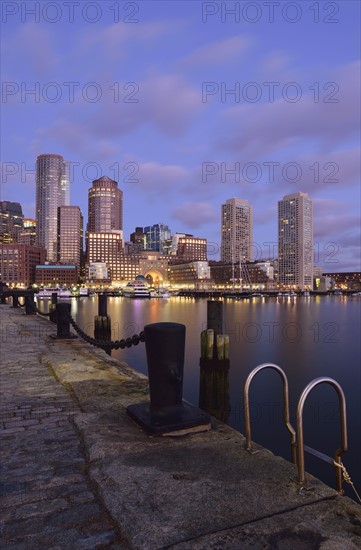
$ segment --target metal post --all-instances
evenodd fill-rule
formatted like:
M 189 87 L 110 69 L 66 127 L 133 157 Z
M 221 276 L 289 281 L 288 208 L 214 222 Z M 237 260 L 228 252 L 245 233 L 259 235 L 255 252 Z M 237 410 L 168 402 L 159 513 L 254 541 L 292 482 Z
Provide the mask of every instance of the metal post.
M 33 293 L 25 295 L 25 309 L 26 315 L 36 315 L 36 305 L 34 299 L 34 294 Z
M 185 335 L 185 325 L 174 323 L 155 323 L 144 327 L 149 380 L 151 409 L 158 410 L 167 407 L 181 404 L 182 400 L 183 373 L 184 361 Z
M 165 435 L 175 435 L 189 433 L 197 431 L 207 431 L 210 427 L 210 419 L 208 415 L 196 407 L 182 401 L 183 372 L 184 362 L 185 334 L 185 325 L 167 322 L 148 325 L 144 327 L 150 394 L 150 403 L 143 403 L 131 405 L 126 410 L 134 421 L 150 434 Z
M 13 292 L 12 295 L 13 302 L 12 306 L 13 308 L 17 308 L 19 307 L 18 294 L 17 292 Z
M 67 303 L 57 303 L 56 306 L 57 330 L 57 338 L 62 339 L 68 338 L 72 338 L 70 331 L 70 320 L 71 304 Z
M 104 317 L 108 316 L 107 315 L 107 295 L 105 294 L 99 294 L 98 297 L 98 315 Z
M 214 338 L 213 357 L 217 357 L 216 349 L 217 335 L 223 334 L 223 302 L 221 301 L 207 300 L 207 329 L 212 329 L 214 332 Z
M 6 296 L 4 292 L 2 292 L 1 295 L 1 302 L 0 302 L 1 304 L 5 304 L 6 302 Z
M 56 306 L 58 302 L 57 300 L 58 296 L 56 292 L 53 292 L 51 296 L 51 304 L 49 304 L 49 310 L 50 316 L 49 314 L 50 321 L 54 322 L 52 323 L 57 323 L 56 308 Z

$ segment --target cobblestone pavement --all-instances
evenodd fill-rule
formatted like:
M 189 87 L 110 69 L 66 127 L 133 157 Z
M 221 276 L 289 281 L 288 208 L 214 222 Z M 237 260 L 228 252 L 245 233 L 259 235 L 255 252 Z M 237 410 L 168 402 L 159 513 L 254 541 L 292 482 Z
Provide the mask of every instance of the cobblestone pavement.
M 48 353 L 46 331 L 54 332 L 55 327 L 45 320 L 41 323 L 23 315 L 22 310 L 10 310 L 9 305 L 1 305 L 1 312 L 0 433 L 1 442 L 0 453 L 1 536 L 0 549 L 12 550 L 61 549 L 126 548 L 120 535 L 102 504 L 87 474 L 88 464 L 84 446 L 71 418 L 81 409 L 69 390 L 56 380 L 54 374 L 42 361 L 43 354 Z M 12 319 L 19 323 L 15 325 Z

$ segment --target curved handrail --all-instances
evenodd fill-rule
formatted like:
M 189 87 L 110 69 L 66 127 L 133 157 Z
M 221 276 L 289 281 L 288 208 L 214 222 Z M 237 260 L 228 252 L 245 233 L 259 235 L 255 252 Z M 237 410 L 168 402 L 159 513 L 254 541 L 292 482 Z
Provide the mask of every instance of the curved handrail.
M 296 433 L 290 422 L 289 407 L 289 399 L 288 380 L 284 371 L 277 365 L 269 363 L 265 363 L 258 366 L 249 374 L 246 380 L 244 388 L 244 404 L 245 420 L 246 442 L 246 447 L 247 451 L 252 452 L 251 430 L 251 426 L 249 404 L 249 391 L 250 385 L 253 379 L 258 372 L 266 368 L 270 368 L 276 371 L 281 376 L 283 383 L 284 411 L 284 423 L 291 436 L 291 444 L 292 462 L 296 465 Z
M 305 402 L 311 390 L 321 383 L 327 383 L 331 385 L 335 388 L 339 398 L 340 404 L 341 445 L 341 447 L 335 451 L 334 460 L 336 471 L 336 480 L 337 490 L 341 495 L 343 494 L 342 483 L 342 468 L 336 465 L 342 466 L 340 455 L 348 450 L 347 436 L 346 411 L 346 402 L 344 393 L 338 382 L 331 378 L 327 377 L 318 377 L 310 382 L 303 391 L 300 397 L 297 408 L 297 433 L 298 477 L 298 481 L 301 485 L 305 483 L 304 450 L 303 425 L 303 410 Z

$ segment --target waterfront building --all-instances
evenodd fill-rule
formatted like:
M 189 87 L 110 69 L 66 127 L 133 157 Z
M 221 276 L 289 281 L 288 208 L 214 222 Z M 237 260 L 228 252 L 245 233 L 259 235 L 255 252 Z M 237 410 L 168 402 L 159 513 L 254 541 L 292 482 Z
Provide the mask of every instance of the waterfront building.
M 81 257 L 83 245 L 83 217 L 80 208 L 77 206 L 60 206 L 58 209 L 58 233 L 57 237 L 58 241 L 57 259 L 59 263 L 66 264 L 75 264 L 80 274 L 81 262 Z
M 227 199 L 226 203 L 221 205 L 221 261 L 225 262 L 234 263 L 241 261 L 251 261 L 253 258 L 253 211 L 252 207 L 247 200 L 243 200 L 238 198 Z
M 78 268 L 74 265 L 49 265 L 36 265 L 35 270 L 35 283 L 39 286 L 53 287 L 62 286 L 70 287 L 77 284 L 78 276 Z
M 25 244 L 13 243 L 3 243 L 0 248 L 0 281 L 9 285 L 19 286 L 23 286 L 27 287 L 35 282 L 35 269 L 36 265 L 45 261 L 46 255 L 46 249 L 39 247 Z
M 139 256 L 139 273 L 147 279 L 148 283 L 154 285 L 158 285 L 167 281 L 168 279 L 168 271 L 169 256 L 163 256 L 160 252 L 154 251 L 143 251 Z
M 4 201 L 0 201 L 0 243 L 14 243 L 18 242 L 18 237 L 23 228 L 23 214 L 21 204 L 17 202 Z
M 88 232 L 87 239 L 87 264 L 89 265 L 95 262 L 102 262 L 106 264 L 109 272 L 109 277 L 113 282 L 122 280 L 121 260 L 121 256 L 123 252 L 123 231 L 119 230 L 115 231 L 99 232 Z
M 93 262 L 89 264 L 88 269 L 88 278 L 89 282 L 108 282 L 109 280 L 108 270 L 107 265 L 105 262 Z
M 61 155 L 53 154 L 42 154 L 37 157 L 36 166 L 36 244 L 46 249 L 47 253 L 47 260 L 54 263 L 57 259 L 57 218 L 59 206 L 69 205 L 70 188 L 69 171 L 69 164 L 65 161 Z
M 209 287 L 211 282 L 211 276 L 210 267 L 207 261 L 195 261 L 191 262 L 171 265 L 168 266 L 168 279 L 171 284 L 178 285 L 186 285 L 195 289 Z
M 190 234 L 177 233 L 173 235 L 170 245 L 169 253 L 172 259 L 172 260 L 185 262 L 198 261 L 207 261 L 207 240 L 202 238 L 197 238 Z
M 94 180 L 92 186 L 88 191 L 88 217 L 87 232 L 95 233 L 115 231 L 123 231 L 123 193 L 118 187 L 118 183 L 106 176 L 102 176 L 101 178 Z
M 337 288 L 345 290 L 349 290 L 360 291 L 361 289 L 361 272 L 333 272 L 331 273 L 322 273 L 323 276 L 330 278 L 333 288 Z
M 280 285 L 287 288 L 313 289 L 313 208 L 312 201 L 306 193 L 299 192 L 284 196 L 278 203 L 278 248 L 279 272 L 278 276 Z
M 168 254 L 169 248 L 169 244 L 171 237 L 171 231 L 167 225 L 161 224 L 156 224 L 144 227 L 145 241 L 145 246 L 147 250 L 157 251 L 164 255 Z
M 18 244 L 26 244 L 36 246 L 36 221 L 31 218 L 23 218 L 23 229 L 19 232 L 18 237 Z
M 211 278 L 215 285 L 221 287 L 232 287 L 235 291 L 256 289 L 263 290 L 273 290 L 276 286 L 274 281 L 262 264 L 267 263 L 268 262 L 245 262 L 241 264 L 241 270 L 239 262 L 235 264 L 218 261 L 209 261 Z M 273 273 L 271 270 L 269 273 Z

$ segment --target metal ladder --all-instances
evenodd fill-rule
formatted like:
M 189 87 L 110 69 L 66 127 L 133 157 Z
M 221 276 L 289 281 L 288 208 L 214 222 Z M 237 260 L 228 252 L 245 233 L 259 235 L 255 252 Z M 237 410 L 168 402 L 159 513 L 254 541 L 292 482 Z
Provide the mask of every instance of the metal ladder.
M 282 368 L 277 365 L 270 363 L 266 363 L 258 366 L 249 374 L 246 380 L 244 388 L 244 409 L 245 417 L 246 447 L 247 451 L 253 453 L 251 435 L 251 425 L 249 403 L 249 389 L 252 381 L 256 374 L 267 368 L 273 369 L 281 376 L 283 383 L 284 413 L 284 422 L 291 437 L 291 444 L 292 462 L 298 466 L 298 482 L 301 486 L 305 485 L 304 451 L 305 451 L 335 466 L 336 472 L 336 487 L 339 494 L 343 495 L 342 482 L 342 469 L 341 454 L 347 451 L 347 434 L 346 411 L 346 402 L 344 393 L 338 382 L 331 378 L 325 377 L 320 377 L 313 380 L 307 385 L 300 396 L 297 408 L 297 435 L 291 424 L 289 416 L 289 401 L 288 380 L 286 375 Z M 309 394 L 314 388 L 322 383 L 326 383 L 331 385 L 335 388 L 339 398 L 340 406 L 341 442 L 341 446 L 336 450 L 333 458 L 304 444 L 303 429 L 303 410 L 305 402 Z

